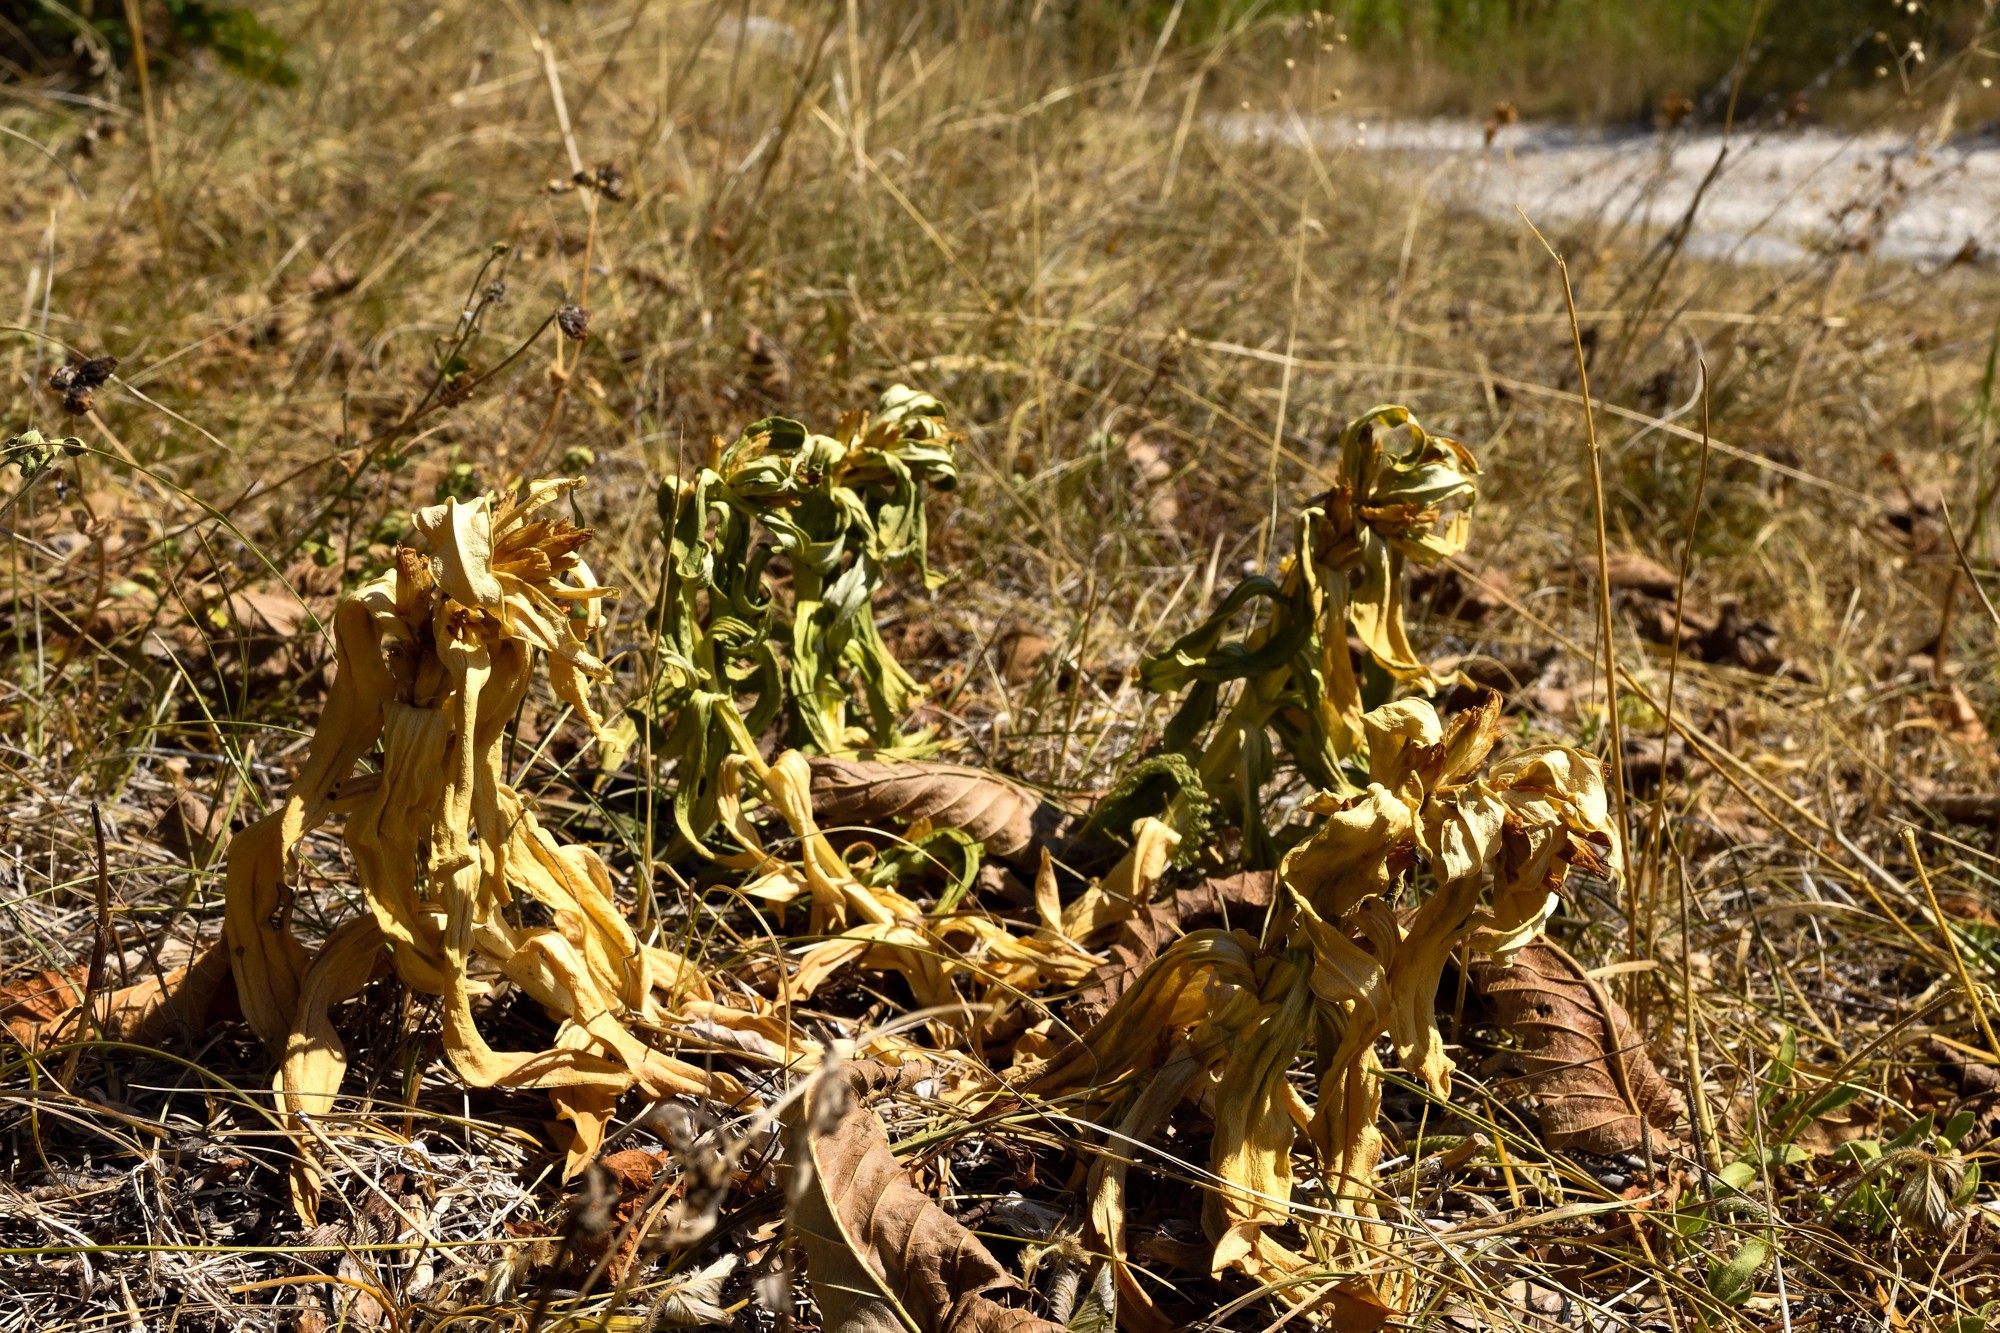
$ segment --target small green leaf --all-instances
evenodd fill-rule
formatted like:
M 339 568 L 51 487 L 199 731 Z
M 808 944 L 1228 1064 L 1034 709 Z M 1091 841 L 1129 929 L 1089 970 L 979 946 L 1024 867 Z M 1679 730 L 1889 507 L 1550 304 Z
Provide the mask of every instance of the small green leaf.
M 1744 1160 L 1738 1160 L 1725 1165 L 1718 1174 L 1719 1179 L 1730 1188 L 1741 1191 L 1758 1178 L 1759 1172 L 1757 1164 Z
M 1707 1204 L 1678 1211 L 1672 1215 L 1672 1223 L 1675 1233 L 1682 1238 L 1691 1240 L 1697 1238 L 1707 1230 L 1711 1221 Z
M 1811 1155 L 1809 1151 L 1795 1144 L 1787 1143 L 1774 1145 L 1766 1150 L 1765 1159 L 1767 1164 L 1774 1169 L 1796 1164 L 1808 1160 Z
M 1933 1133 L 1934 1115 L 1930 1112 L 1926 1112 L 1907 1128 L 1882 1146 L 1885 1153 L 1892 1152 L 1909 1147 L 1920 1141 L 1929 1137 Z
M 1711 1266 L 1707 1276 L 1707 1285 L 1710 1292 L 1719 1302 L 1730 1305 L 1740 1304 L 1753 1293 L 1756 1275 L 1769 1254 L 1769 1245 L 1759 1237 L 1746 1240 L 1727 1264 Z
M 1795 1074 L 1797 1058 L 1797 1032 L 1790 1024 L 1784 1030 L 1778 1053 L 1766 1078 L 1765 1084 L 1758 1097 L 1759 1107 L 1767 1107 L 1788 1088 Z
M 1808 1105 L 1805 1113 L 1808 1120 L 1831 1114 L 1851 1104 L 1864 1094 L 1865 1089 L 1849 1083 L 1836 1083 L 1826 1089 Z
M 1966 1109 L 1953 1114 L 1945 1123 L 1939 1132 L 1948 1147 L 1957 1148 L 1976 1122 L 1977 1114 L 1974 1110 Z
M 1958 1317 L 1948 1327 L 1950 1333 L 1985 1333 L 1993 1320 L 2000 1315 L 2000 1301 L 1990 1301 L 1982 1305 L 1975 1313 Z

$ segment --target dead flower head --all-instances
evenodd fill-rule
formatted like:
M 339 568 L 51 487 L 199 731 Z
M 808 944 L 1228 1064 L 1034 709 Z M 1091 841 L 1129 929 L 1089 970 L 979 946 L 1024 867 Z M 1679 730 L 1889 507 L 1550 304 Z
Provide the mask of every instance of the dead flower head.
M 77 416 L 88 415 L 94 408 L 94 390 L 107 382 L 120 363 L 116 356 L 102 356 L 61 366 L 50 374 L 48 384 L 50 391 L 62 397 L 65 412 Z

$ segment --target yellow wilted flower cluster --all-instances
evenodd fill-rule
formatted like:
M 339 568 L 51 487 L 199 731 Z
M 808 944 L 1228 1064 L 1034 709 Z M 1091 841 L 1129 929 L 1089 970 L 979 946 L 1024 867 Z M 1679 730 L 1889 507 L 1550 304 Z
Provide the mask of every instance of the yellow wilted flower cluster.
M 281 1059 L 275 1085 L 304 1150 L 321 1134 L 308 1121 L 329 1111 L 347 1062 L 328 1009 L 362 990 L 385 957 L 405 985 L 443 999 L 443 1046 L 458 1074 L 475 1087 L 547 1088 L 561 1117 L 573 1122 L 572 1169 L 595 1150 L 619 1093 L 637 1085 L 652 1094 L 697 1093 L 731 1103 L 746 1099 L 738 1080 L 660 1052 L 634 1033 L 696 1010 L 720 1023 L 757 1023 L 757 1015 L 715 1005 L 706 979 L 687 959 L 638 941 L 613 897 L 609 872 L 591 849 L 560 844 L 501 773 L 504 732 L 543 660 L 553 690 L 594 730 L 601 726 L 588 690 L 608 672 L 587 646 L 607 597 L 579 553 L 592 533 L 542 512 L 582 479 L 536 481 L 502 503 L 448 501 L 415 515 L 416 546 L 401 548 L 395 568 L 348 594 L 335 616 L 336 673 L 305 764 L 280 809 L 244 829 L 229 844 L 225 936 L 246 1020 Z M 344 836 L 367 906 L 309 954 L 288 925 L 302 840 L 336 812 L 345 816 Z M 561 1020 L 548 1050 L 494 1050 L 476 1027 L 472 1001 L 504 979 Z M 308 1150 L 294 1184 L 301 1214 L 312 1216 L 317 1185 Z M 506 909 L 523 896 L 542 905 L 554 925 L 518 926 Z M 381 741 L 380 771 L 354 777 L 355 763 Z
M 1490 696 L 1444 725 L 1428 701 L 1408 699 L 1366 713 L 1370 783 L 1359 795 L 1324 794 L 1308 808 L 1327 817 L 1312 837 L 1288 854 L 1280 871 L 1286 892 L 1261 945 L 1244 932 L 1197 931 L 1167 949 L 1080 1043 L 1041 1072 L 1035 1090 L 1050 1094 L 1143 1081 L 1115 1129 L 1120 1143 L 1145 1142 L 1184 1097 L 1212 1093 L 1216 1127 L 1209 1166 L 1219 1182 L 1203 1209 L 1216 1273 L 1235 1268 L 1296 1303 L 1318 1293 L 1326 1259 L 1306 1257 L 1268 1234 L 1289 1224 L 1314 1234 L 1321 1256 L 1344 1257 L 1351 1271 L 1330 1299 L 1356 1305 L 1356 1319 L 1398 1307 L 1407 1278 L 1385 1259 L 1392 1236 L 1379 1220 L 1371 1177 L 1380 1154 L 1378 1038 L 1389 1036 L 1403 1065 L 1443 1097 L 1451 1072 L 1432 1009 L 1442 972 L 1458 944 L 1502 954 L 1519 948 L 1539 932 L 1572 866 L 1615 877 L 1622 865 L 1599 761 L 1569 747 L 1542 745 L 1487 766 L 1500 729 L 1499 698 Z M 1122 1319 L 1139 1328 L 1167 1326 L 1124 1263 L 1122 1184 L 1128 1150 L 1101 1159 L 1091 1175 L 1091 1220 L 1119 1281 Z M 1302 1132 L 1319 1163 L 1333 1206 L 1317 1215 L 1293 1208 L 1292 1153 Z M 1310 1103 L 1286 1075 L 1308 1040 L 1316 1042 L 1317 1092 Z M 1414 909 L 1397 910 L 1398 889 L 1420 868 L 1435 885 Z

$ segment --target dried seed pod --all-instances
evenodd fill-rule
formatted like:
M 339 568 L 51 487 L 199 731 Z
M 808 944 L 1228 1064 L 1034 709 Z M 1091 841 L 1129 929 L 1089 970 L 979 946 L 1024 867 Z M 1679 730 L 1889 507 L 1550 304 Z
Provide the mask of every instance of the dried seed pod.
M 116 356 L 100 356 L 77 363 L 65 364 L 51 372 L 48 383 L 51 391 L 66 395 L 80 390 L 87 391 L 106 383 L 121 362 Z

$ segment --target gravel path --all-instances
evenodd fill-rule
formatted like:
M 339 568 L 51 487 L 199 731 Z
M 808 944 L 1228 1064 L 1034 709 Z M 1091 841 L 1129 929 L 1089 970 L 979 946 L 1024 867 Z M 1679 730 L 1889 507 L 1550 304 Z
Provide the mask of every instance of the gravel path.
M 1490 144 L 1482 125 L 1457 119 L 1378 123 L 1330 116 L 1304 122 L 1242 112 L 1214 118 L 1213 127 L 1230 141 L 1308 143 L 1323 153 L 1358 151 L 1415 158 L 1433 199 L 1491 216 L 1512 217 L 1517 206 L 1539 225 L 1593 219 L 1663 230 L 1678 224 L 1701 193 L 1685 249 L 1692 254 L 1750 263 L 1787 263 L 1828 246 L 1865 246 L 1880 257 L 1936 263 L 2000 254 L 2000 138 L 1972 136 L 1921 154 L 1908 134 L 1844 134 L 1818 128 L 1738 131 L 1717 171 L 1724 138 L 1714 131 L 1580 131 L 1528 123 L 1500 128 Z

